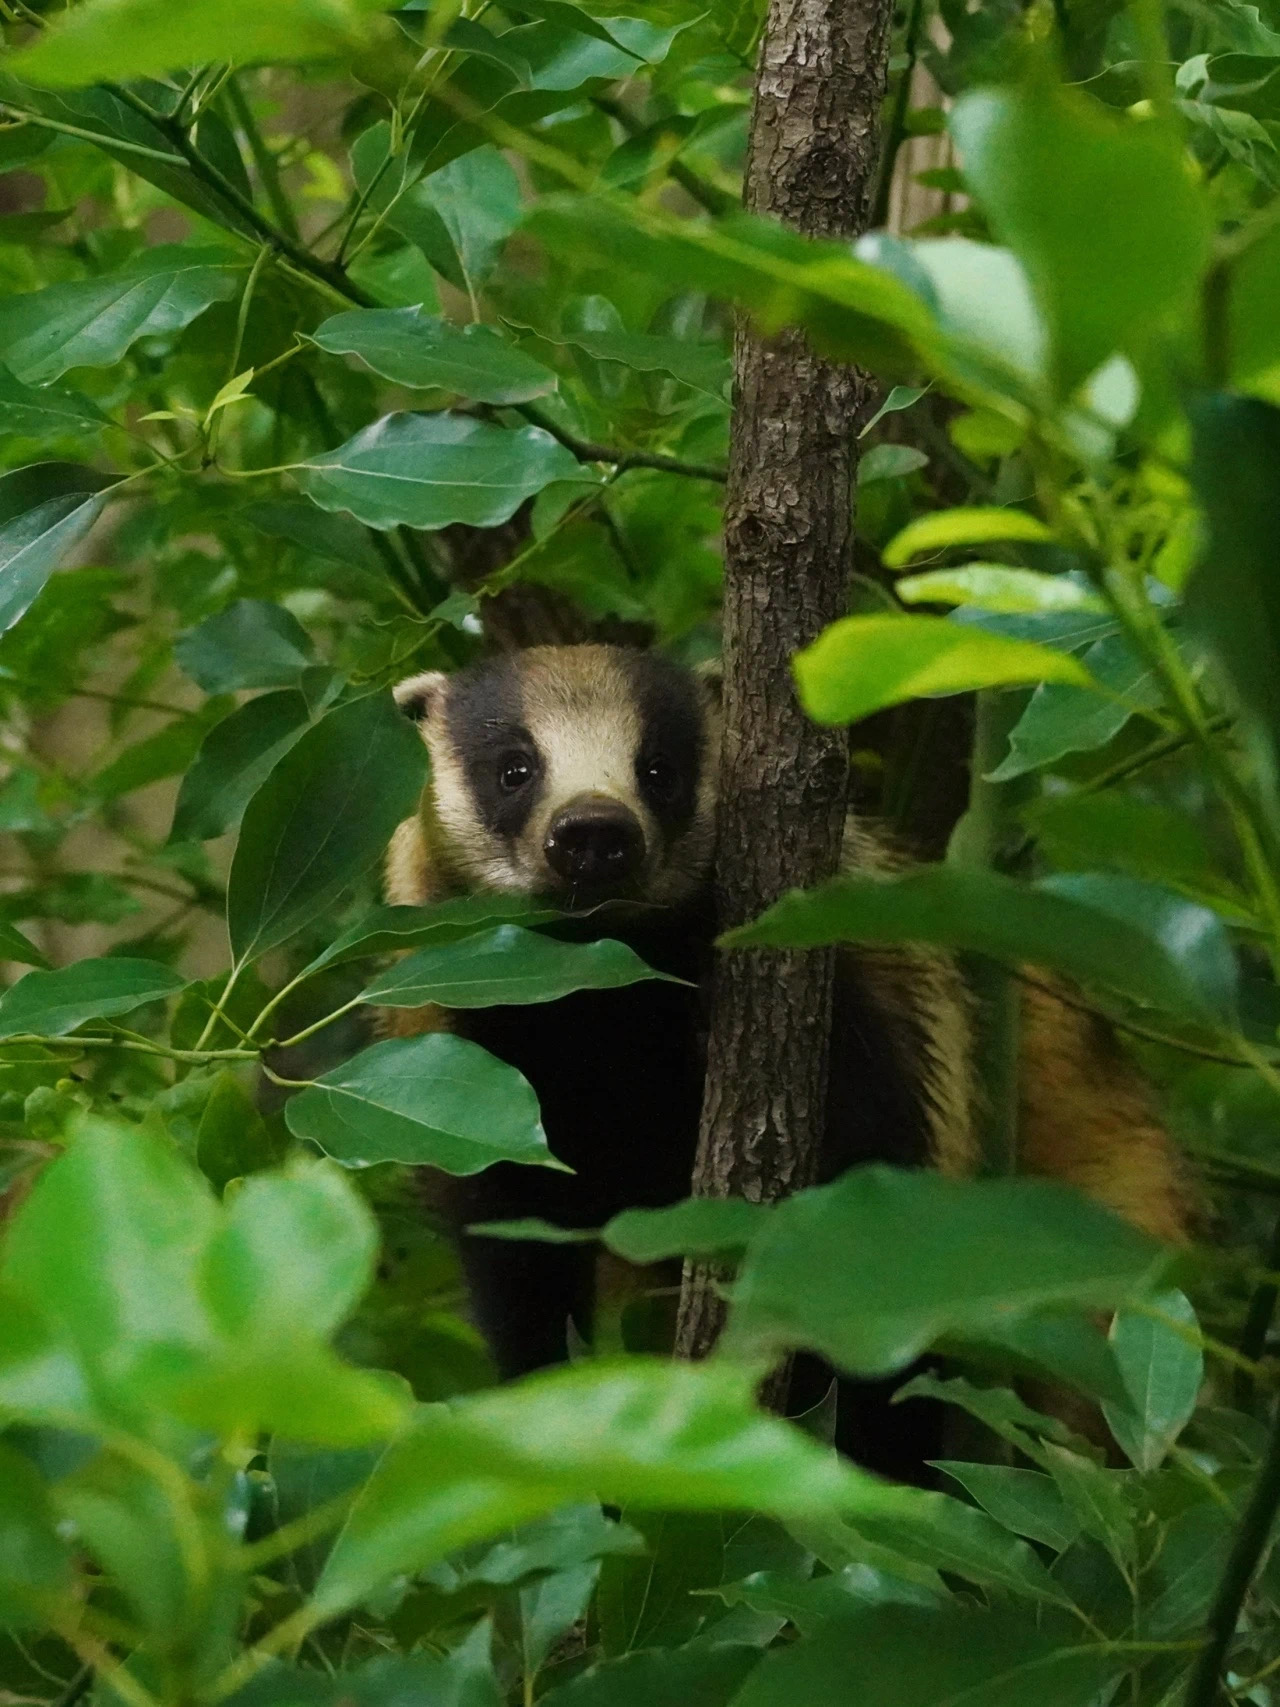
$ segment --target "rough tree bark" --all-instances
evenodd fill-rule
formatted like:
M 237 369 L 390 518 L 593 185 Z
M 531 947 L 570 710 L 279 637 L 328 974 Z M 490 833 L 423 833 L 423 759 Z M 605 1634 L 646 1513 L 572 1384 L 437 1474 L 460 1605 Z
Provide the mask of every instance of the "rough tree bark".
M 717 876 L 721 921 L 727 927 L 753 917 L 790 887 L 814 884 L 836 871 L 848 788 L 848 735 L 811 724 L 797 705 L 791 657 L 847 608 L 857 421 L 870 389 L 864 375 L 817 357 L 795 331 L 765 341 L 743 324 L 735 339 L 735 403 L 726 509 L 724 744 L 721 762 Z M 816 1174 L 826 1087 L 833 962 L 831 951 L 784 953 L 748 951 L 725 956 L 718 965 L 713 995 L 707 1081 L 694 1194 L 771 1201 L 809 1184 Z M 892 0 L 771 0 L 759 63 L 744 194 L 746 205 L 816 237 L 849 236 L 865 228 L 875 181 Z M 680 1355 L 701 1356 L 712 1346 L 723 1317 L 713 1270 L 693 1264 L 686 1271 L 676 1337 Z

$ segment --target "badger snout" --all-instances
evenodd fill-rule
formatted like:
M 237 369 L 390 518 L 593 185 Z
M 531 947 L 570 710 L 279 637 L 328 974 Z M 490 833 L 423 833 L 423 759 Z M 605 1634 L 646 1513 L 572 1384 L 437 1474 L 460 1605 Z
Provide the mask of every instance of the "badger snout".
M 644 831 L 637 817 L 622 803 L 602 797 L 576 800 L 558 811 L 549 824 L 542 848 L 549 868 L 570 887 L 597 890 L 619 889 L 635 878 L 642 868 L 645 851 Z

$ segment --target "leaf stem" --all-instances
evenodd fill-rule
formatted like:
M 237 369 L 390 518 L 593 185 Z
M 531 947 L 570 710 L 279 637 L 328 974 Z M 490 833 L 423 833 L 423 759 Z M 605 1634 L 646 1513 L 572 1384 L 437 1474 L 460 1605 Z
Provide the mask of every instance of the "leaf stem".
M 102 133 L 47 118 L 41 114 L 30 112 L 6 101 L 0 104 L 4 110 L 17 114 L 21 119 L 38 127 L 69 135 L 105 147 L 170 165 L 181 166 L 186 163 L 180 155 L 152 148 L 126 140 L 106 136 Z
M 364 997 L 358 996 L 296 1034 L 275 1044 L 273 1047 L 280 1050 L 295 1047 L 335 1022 L 346 1014 L 362 1004 Z

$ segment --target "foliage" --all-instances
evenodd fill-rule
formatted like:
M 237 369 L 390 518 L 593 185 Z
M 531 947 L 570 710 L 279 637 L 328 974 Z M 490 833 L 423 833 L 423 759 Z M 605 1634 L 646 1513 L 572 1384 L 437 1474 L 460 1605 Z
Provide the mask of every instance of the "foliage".
M 180 1704 L 426 1700 L 623 1705 L 1043 1703 L 1274 1701 L 1280 1582 L 1269 1548 L 1280 1493 L 1280 1437 L 1271 1432 L 1280 876 L 1280 639 L 1275 586 L 1280 436 L 1279 16 L 1233 2 L 902 7 L 883 183 L 913 137 L 951 129 L 966 204 L 909 233 L 818 245 L 735 211 L 761 6 L 745 1 L 195 0 L 1 0 L 10 53 L 0 81 L 0 692 L 4 705 L 0 948 L 16 972 L 0 999 L 0 1178 L 8 1208 L 0 1275 L 0 1686 L 13 1701 Z M 413 1195 L 412 1164 L 469 1174 L 499 1159 L 556 1168 L 529 1084 L 474 1045 L 446 1035 L 373 1040 L 372 1006 L 536 1002 L 656 976 L 619 943 L 559 941 L 545 909 L 489 896 L 412 909 L 377 904 L 376 861 L 422 784 L 423 751 L 386 692 L 402 673 L 463 664 L 534 595 L 574 631 L 644 633 L 693 663 L 714 652 L 732 309 L 869 367 L 886 382 L 855 494 L 862 551 L 851 611 L 795 663 L 809 713 L 835 723 L 882 712 L 914 741 L 860 754 L 859 788 L 885 816 L 905 818 L 930 738 L 908 701 L 980 691 L 975 783 L 944 864 L 786 898 L 737 943 L 939 942 L 1029 978 L 1062 973 L 1122 1029 L 1153 1075 L 1226 1235 L 1213 1261 L 1178 1258 L 1055 1187 L 861 1172 L 776 1208 L 692 1203 L 618 1216 L 599 1236 L 634 1262 L 690 1253 L 741 1264 L 722 1352 L 697 1368 L 653 1357 L 626 1310 L 573 1367 L 494 1390 L 446 1244 Z M 798 1347 L 875 1378 L 945 1350 L 901 1395 L 941 1400 L 958 1422 L 941 1492 L 877 1482 L 752 1400 L 769 1360 Z M 1127 1468 L 1012 1388 L 1028 1374 L 1102 1407 Z M 918 62 L 948 105 L 910 108 Z M 588 1237 L 522 1224 L 506 1236 Z

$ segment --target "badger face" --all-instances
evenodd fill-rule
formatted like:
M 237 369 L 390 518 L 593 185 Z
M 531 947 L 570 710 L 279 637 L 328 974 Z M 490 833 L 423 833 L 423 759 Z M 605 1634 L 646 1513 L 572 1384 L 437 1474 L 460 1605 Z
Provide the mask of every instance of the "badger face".
M 433 759 L 428 808 L 451 865 L 473 886 L 547 896 L 563 906 L 586 906 L 614 897 L 670 906 L 695 895 L 708 878 L 714 832 L 714 793 L 718 717 L 710 684 L 659 655 L 617 647 L 584 645 L 534 648 L 490 659 L 451 676 L 433 672 L 411 678 L 396 688 L 397 702 L 418 722 Z

